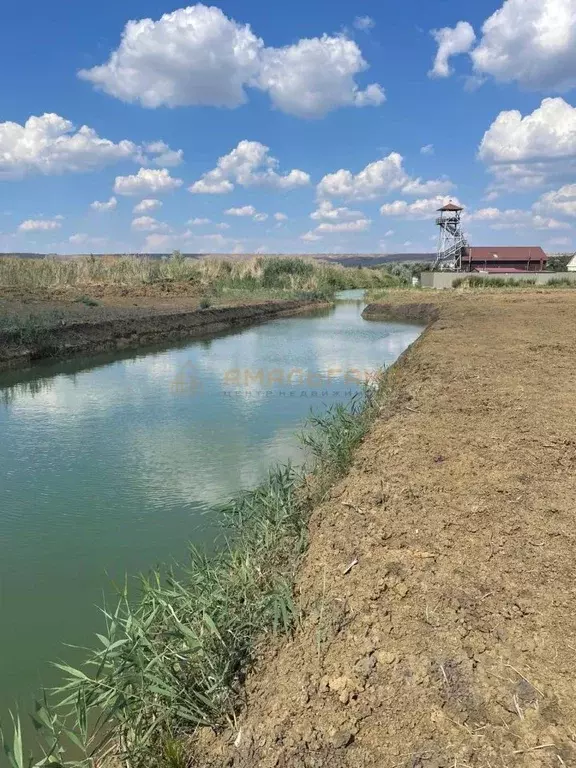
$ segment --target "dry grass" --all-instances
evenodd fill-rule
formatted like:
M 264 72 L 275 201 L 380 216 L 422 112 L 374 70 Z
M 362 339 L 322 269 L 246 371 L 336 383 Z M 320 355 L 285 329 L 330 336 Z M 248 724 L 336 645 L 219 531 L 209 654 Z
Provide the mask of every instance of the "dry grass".
M 87 290 L 95 286 L 116 286 L 126 288 L 165 282 L 190 283 L 203 292 L 218 293 L 226 289 L 279 289 L 287 291 L 317 291 L 332 292 L 339 289 L 359 287 L 382 287 L 394 280 L 379 269 L 351 268 L 320 263 L 307 258 L 257 257 L 247 260 L 238 260 L 209 257 L 201 259 L 186 258 L 176 252 L 172 257 L 155 259 L 132 256 L 118 257 L 113 256 L 68 258 L 59 257 L 39 259 L 0 258 L 0 287 L 33 291 L 40 289 L 82 288 Z

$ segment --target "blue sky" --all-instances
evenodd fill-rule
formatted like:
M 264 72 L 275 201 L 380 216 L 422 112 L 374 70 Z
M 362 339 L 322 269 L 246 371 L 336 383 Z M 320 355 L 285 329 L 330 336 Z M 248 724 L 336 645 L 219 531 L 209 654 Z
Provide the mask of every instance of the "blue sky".
M 99 3 L 98 7 L 68 1 L 51 4 L 33 0 L 4 8 L 0 60 L 0 251 L 83 252 L 168 252 L 175 248 L 196 252 L 393 252 L 434 250 L 434 209 L 453 197 L 466 207 L 465 227 L 473 244 L 540 244 L 550 251 L 574 250 L 576 209 L 576 0 L 477 0 L 471 8 L 443 0 L 394 3 L 312 0 L 270 5 L 254 0 L 185 7 L 152 0 Z

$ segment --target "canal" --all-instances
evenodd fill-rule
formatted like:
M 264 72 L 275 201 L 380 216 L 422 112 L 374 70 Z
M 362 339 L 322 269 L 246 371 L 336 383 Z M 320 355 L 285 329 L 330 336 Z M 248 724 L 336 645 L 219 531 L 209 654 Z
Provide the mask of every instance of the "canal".
M 7 708 L 18 705 L 23 713 L 30 711 L 34 694 L 57 679 L 51 660 L 77 660 L 65 644 L 88 645 L 102 622 L 98 607 L 127 574 L 135 574 L 156 564 L 185 559 L 187 542 L 209 549 L 213 544 L 217 522 L 214 507 L 239 491 L 257 485 L 273 463 L 304 460 L 297 436 L 309 413 L 349 399 L 369 373 L 393 362 L 421 331 L 416 325 L 362 320 L 362 292 L 343 292 L 334 307 L 276 320 L 217 337 L 175 345 L 39 365 L 28 371 L 0 373 L 0 722 L 5 722 Z

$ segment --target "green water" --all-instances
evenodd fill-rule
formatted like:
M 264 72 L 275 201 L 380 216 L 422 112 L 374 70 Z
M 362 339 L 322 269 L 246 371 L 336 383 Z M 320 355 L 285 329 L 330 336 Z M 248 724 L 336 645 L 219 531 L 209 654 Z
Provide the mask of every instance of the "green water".
M 272 463 L 303 459 L 295 435 L 310 412 L 350 398 L 364 374 L 392 361 L 418 336 L 420 329 L 411 325 L 366 321 L 360 318 L 364 303 L 348 292 L 335 308 L 277 320 L 218 337 L 169 347 L 140 349 L 137 354 L 108 354 L 86 359 L 40 365 L 30 371 L 0 374 L 0 720 L 16 701 L 27 712 L 37 689 L 58 679 L 49 661 L 76 658 L 63 643 L 88 644 L 100 625 L 98 607 L 111 584 L 156 564 L 185 558 L 187 541 L 210 548 L 215 532 L 215 513 L 210 509 L 242 489 L 256 485 Z

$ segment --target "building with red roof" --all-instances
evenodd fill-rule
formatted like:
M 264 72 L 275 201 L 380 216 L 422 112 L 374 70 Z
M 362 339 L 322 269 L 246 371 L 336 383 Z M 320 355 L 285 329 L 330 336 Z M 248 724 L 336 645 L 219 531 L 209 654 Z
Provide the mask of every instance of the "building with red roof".
M 463 252 L 461 262 L 461 270 L 466 271 L 506 272 L 523 271 L 542 271 L 546 269 L 548 257 L 540 246 L 467 246 Z

